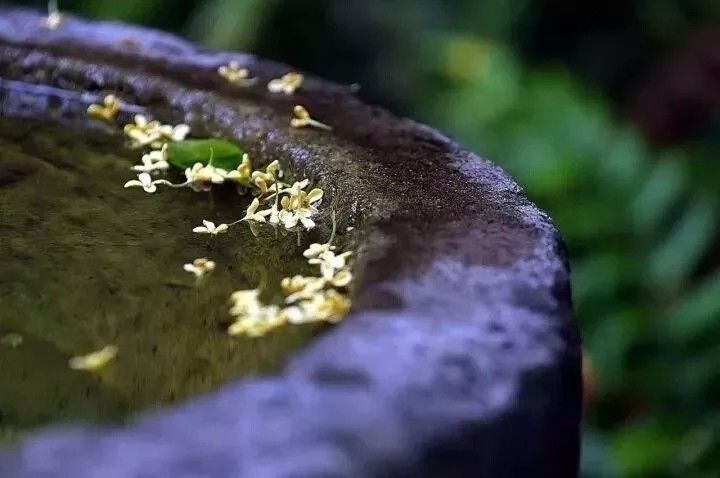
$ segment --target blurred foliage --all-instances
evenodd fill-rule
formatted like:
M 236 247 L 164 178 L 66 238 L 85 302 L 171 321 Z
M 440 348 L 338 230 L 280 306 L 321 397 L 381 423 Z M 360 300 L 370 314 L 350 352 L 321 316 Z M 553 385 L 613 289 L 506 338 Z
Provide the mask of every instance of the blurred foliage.
M 697 31 L 720 29 L 720 2 L 709 0 L 616 0 L 573 3 L 548 0 L 412 0 L 349 2 L 338 0 L 225 0 L 187 1 L 153 0 L 111 1 L 67 0 L 67 8 L 95 17 L 114 17 L 179 31 L 214 47 L 248 49 L 343 82 L 361 82 L 365 98 L 419 118 L 454 135 L 470 149 L 502 165 L 517 179 L 531 198 L 551 214 L 566 239 L 571 258 L 575 304 L 596 383 L 586 418 L 582 468 L 585 477 L 647 476 L 714 477 L 720 473 L 720 399 L 712 392 L 720 382 L 720 173 L 718 135 L 699 136 L 662 150 L 650 147 L 623 115 L 623 109 L 650 72 L 669 60 Z

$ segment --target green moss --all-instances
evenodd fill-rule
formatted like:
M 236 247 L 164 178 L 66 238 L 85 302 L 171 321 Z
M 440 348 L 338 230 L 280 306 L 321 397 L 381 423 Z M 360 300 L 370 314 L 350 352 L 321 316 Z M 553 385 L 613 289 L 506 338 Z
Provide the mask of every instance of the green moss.
M 233 188 L 211 194 L 163 188 L 153 195 L 121 186 L 134 175 L 129 169 L 141 153 L 124 149 L 118 137 L 84 135 L 61 128 L 0 119 L 0 210 L 3 239 L 0 243 L 0 333 L 19 332 L 26 341 L 16 349 L 0 348 L 3 379 L 0 383 L 0 428 L 5 436 L 15 436 L 13 432 L 59 420 L 115 420 L 142 409 L 157 407 L 209 391 L 232 379 L 276 371 L 286 357 L 320 330 L 315 327 L 286 327 L 261 339 L 231 338 L 224 332 L 229 318 L 227 299 L 233 290 L 263 286 L 265 299 L 279 299 L 279 282 L 283 276 L 310 272 L 302 254 L 308 238 L 298 247 L 296 234 L 282 235 L 267 227 L 259 227 L 257 238 L 244 223 L 213 239 L 190 232 L 203 218 L 225 223 L 242 216 L 249 200 L 237 196 Z M 109 343 L 119 346 L 119 356 L 97 374 L 69 370 L 67 362 L 71 356 L 88 353 Z M 198 257 L 211 257 L 218 267 L 199 287 L 181 265 Z

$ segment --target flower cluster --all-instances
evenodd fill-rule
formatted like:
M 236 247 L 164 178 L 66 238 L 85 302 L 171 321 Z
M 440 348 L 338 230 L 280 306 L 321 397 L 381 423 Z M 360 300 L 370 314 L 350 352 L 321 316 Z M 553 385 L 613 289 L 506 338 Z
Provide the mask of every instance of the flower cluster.
M 311 218 L 319 212 L 317 208 L 322 200 L 324 193 L 321 188 L 313 188 L 307 191 L 310 182 L 306 179 L 289 185 L 277 179 L 283 175 L 277 160 L 267 165 L 264 170 L 253 171 L 249 156 L 245 154 L 241 163 L 236 169 L 229 172 L 211 165 L 196 164 L 185 171 L 187 183 L 172 185 L 177 187 L 187 185 L 196 190 L 210 190 L 213 184 L 221 184 L 227 182 L 235 183 L 241 193 L 249 190 L 256 196 L 247 208 L 244 217 L 229 224 L 221 224 L 214 230 L 210 230 L 206 227 L 196 227 L 193 232 L 215 235 L 219 232 L 224 232 L 231 226 L 244 221 L 252 221 L 276 226 L 281 225 L 287 230 L 312 229 L 316 224 Z M 148 187 L 153 188 L 159 181 L 148 183 Z M 213 223 L 204 220 L 203 223 Z
M 277 160 L 271 162 L 262 169 L 254 170 L 250 157 L 244 153 L 239 164 L 229 171 L 213 164 L 213 151 L 211 147 L 207 163 L 198 162 L 184 170 L 185 181 L 176 184 L 164 179 L 154 179 L 152 175 L 167 171 L 170 166 L 167 147 L 169 142 L 184 140 L 190 131 L 189 126 L 182 124 L 174 126 L 150 120 L 142 115 L 135 115 L 133 123 L 124 126 L 124 131 L 134 147 L 151 149 L 142 156 L 141 163 L 131 168 L 138 173 L 137 179 L 126 181 L 124 188 L 139 187 L 149 193 L 154 193 L 160 185 L 176 188 L 188 187 L 197 192 L 211 190 L 213 186 L 228 183 L 234 185 L 240 194 L 250 193 L 254 196 L 243 217 L 229 224 L 219 223 L 204 219 L 201 226 L 194 227 L 192 232 L 212 237 L 228 232 L 229 228 L 244 221 L 280 226 L 287 230 L 309 230 L 316 226 L 314 219 L 325 192 L 319 188 L 311 187 L 308 179 L 287 183 L 283 181 L 284 174 Z M 237 291 L 231 296 L 232 306 L 230 312 L 236 320 L 228 329 L 229 334 L 257 337 L 287 323 L 340 322 L 350 307 L 350 300 L 346 293 L 353 278 L 348 262 L 351 252 L 336 253 L 332 244 L 336 225 L 333 213 L 333 232 L 328 244 L 311 244 L 303 254 L 309 264 L 318 267 L 318 276 L 296 275 L 282 279 L 280 286 L 285 296 L 284 306 L 262 303 L 258 289 Z M 107 347 L 87 356 L 74 358 L 72 368 L 93 369 L 101 367 L 115 356 L 117 348 Z M 293 94 L 303 81 L 303 76 L 297 73 L 289 73 L 268 83 L 268 89 L 275 93 Z M 90 105 L 87 115 L 106 120 L 114 119 L 120 107 L 120 100 L 109 94 L 100 105 Z M 232 62 L 217 69 L 218 73 L 233 84 L 247 85 L 257 80 L 249 77 L 249 71 Z M 215 269 L 217 263 L 207 258 L 199 258 L 182 266 L 184 270 L 194 275 L 198 283 Z M 297 105 L 290 125 L 295 128 L 312 127 L 330 130 L 330 126 L 313 119 L 304 107 Z
M 185 124 L 180 124 L 175 126 L 162 124 L 158 121 L 150 121 L 143 115 L 138 114 L 134 116 L 134 123 L 127 124 L 124 128 L 125 133 L 131 141 L 131 145 L 136 148 L 150 147 L 156 149 L 163 147 L 167 142 L 184 140 L 190 132 L 190 127 Z
M 260 197 L 265 204 L 275 199 L 266 209 L 260 210 L 261 199 L 255 198 L 248 207 L 242 221 L 250 220 L 258 222 L 266 222 L 272 225 L 281 225 L 288 230 L 294 230 L 300 227 L 308 230 L 315 227 L 315 222 L 311 218 L 319 212 L 317 208 L 322 200 L 324 193 L 322 189 L 316 187 L 307 192 L 309 180 L 297 181 L 291 187 L 276 180 L 264 191 L 273 193 L 263 198 L 262 193 Z M 265 186 L 265 180 L 262 185 Z
M 350 299 L 341 291 L 347 288 L 352 280 L 352 275 L 347 260 L 351 252 L 336 254 L 334 246 L 327 244 L 311 244 L 304 254 L 310 264 L 318 265 L 320 269 L 320 276 L 303 276 L 299 275 L 284 278 L 281 282 L 281 288 L 286 297 L 284 307 L 263 304 L 259 299 L 259 293 L 257 289 L 236 291 L 231 297 L 232 306 L 229 313 L 237 319 L 227 330 L 230 335 L 246 335 L 250 337 L 257 337 L 287 323 L 294 324 L 303 324 L 323 321 L 333 323 L 340 322 L 350 308 Z

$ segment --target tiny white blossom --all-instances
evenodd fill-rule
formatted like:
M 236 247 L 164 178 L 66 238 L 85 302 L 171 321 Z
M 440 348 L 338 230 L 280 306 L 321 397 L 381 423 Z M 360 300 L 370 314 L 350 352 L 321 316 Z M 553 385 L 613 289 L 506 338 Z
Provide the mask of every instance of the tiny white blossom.
M 149 173 L 144 172 L 139 174 L 137 180 L 130 180 L 124 184 L 124 188 L 137 187 L 142 187 L 144 191 L 150 193 L 154 193 L 157 189 L 157 184 L 164 184 L 166 181 L 153 181 Z
M 258 199 L 254 198 L 250 205 L 248 207 L 245 216 L 240 220 L 251 220 L 259 222 L 266 222 L 266 216 L 271 215 L 273 211 L 269 209 L 261 211 L 257 211 L 260 204 Z
M 114 95 L 106 95 L 103 99 L 103 104 L 92 104 L 88 106 L 87 111 L 88 115 L 94 118 L 109 121 L 113 120 L 119 111 L 121 104 L 120 100 Z
M 212 221 L 203 220 L 203 226 L 194 227 L 193 232 L 196 233 L 202 233 L 207 234 L 216 235 L 220 233 L 224 233 L 228 231 L 228 225 L 223 223 L 216 226 Z
M 138 114 L 134 116 L 134 122 L 124 126 L 124 133 L 130 138 L 132 146 L 137 148 L 144 147 L 160 148 L 169 141 L 181 141 L 190 133 L 190 127 L 185 124 L 181 124 L 174 126 L 161 124 L 158 120 L 150 121 L 143 115 Z
M 133 166 L 131 169 L 135 171 L 152 173 L 155 172 L 166 171 L 170 166 L 169 162 L 166 159 L 166 149 L 164 146 L 162 150 L 154 150 L 142 156 L 141 160 L 142 164 Z
M 101 349 L 83 356 L 77 356 L 70 359 L 69 364 L 70 368 L 77 370 L 98 370 L 106 365 L 118 355 L 118 347 L 114 345 L 107 345 Z
M 57 0 L 48 0 L 48 14 L 43 20 L 43 25 L 50 30 L 54 30 L 58 28 L 64 20 L 64 15 L 60 12 L 57 4 Z
M 283 93 L 287 95 L 291 95 L 302 85 L 304 78 L 302 74 L 294 72 L 291 72 L 284 75 L 280 78 L 273 79 L 268 83 L 267 87 L 270 92 L 277 93 Z
M 337 255 L 332 251 L 328 250 L 319 254 L 317 257 L 309 259 L 307 263 L 320 265 L 321 275 L 327 280 L 331 280 L 335 277 L 336 273 L 346 267 L 347 259 L 352 253 L 351 251 L 345 252 Z
M 179 124 L 174 126 L 170 125 L 162 125 L 160 128 L 160 132 L 168 139 L 172 141 L 181 141 L 185 139 L 190 132 L 190 126 L 186 124 Z
M 296 128 L 313 127 L 326 130 L 332 130 L 332 127 L 326 124 L 312 118 L 306 108 L 300 105 L 296 105 L 293 110 L 293 118 L 291 118 L 290 123 L 291 127 Z
M 317 257 L 322 253 L 329 251 L 335 250 L 335 246 L 333 246 L 328 243 L 321 244 L 313 243 L 303 252 L 303 256 L 309 259 Z
M 197 279 L 200 279 L 214 270 L 216 266 L 215 262 L 206 258 L 199 258 L 190 263 L 184 264 L 183 269 L 188 272 L 193 273 Z
M 187 168 L 185 171 L 186 180 L 190 187 L 195 191 L 209 191 L 213 184 L 222 184 L 229 173 L 223 169 L 215 167 L 211 165 L 204 165 L 199 162 L 193 165 L 192 168 Z
M 254 78 L 250 78 L 249 70 L 240 66 L 238 62 L 232 61 L 225 65 L 218 67 L 217 72 L 221 77 L 225 78 L 229 82 L 241 86 L 249 86 L 255 83 L 258 79 Z

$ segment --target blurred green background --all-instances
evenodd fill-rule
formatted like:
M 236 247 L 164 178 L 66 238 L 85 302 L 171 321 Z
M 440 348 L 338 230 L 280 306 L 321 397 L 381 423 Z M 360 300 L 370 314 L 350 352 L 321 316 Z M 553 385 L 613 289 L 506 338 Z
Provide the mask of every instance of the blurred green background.
M 283 61 L 342 83 L 361 83 L 361 97 L 438 127 L 510 172 L 534 200 L 552 215 L 565 237 L 571 257 L 575 303 L 588 358 L 588 388 L 582 464 L 583 477 L 655 476 L 720 477 L 720 375 L 720 52 L 720 2 L 713 0 L 589 0 L 581 3 L 552 0 L 316 0 L 61 0 L 61 9 L 95 18 L 112 18 L 171 30 L 212 47 L 244 50 Z

